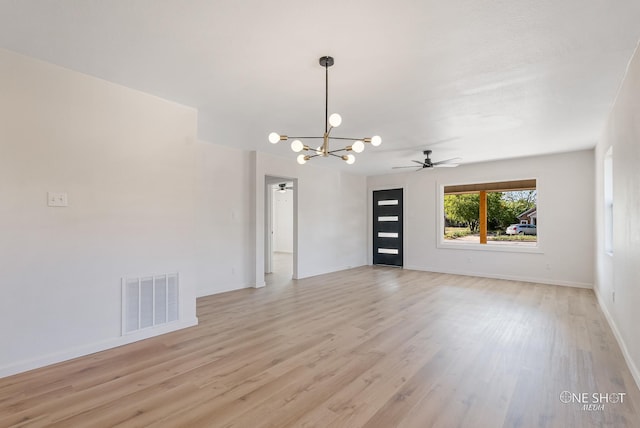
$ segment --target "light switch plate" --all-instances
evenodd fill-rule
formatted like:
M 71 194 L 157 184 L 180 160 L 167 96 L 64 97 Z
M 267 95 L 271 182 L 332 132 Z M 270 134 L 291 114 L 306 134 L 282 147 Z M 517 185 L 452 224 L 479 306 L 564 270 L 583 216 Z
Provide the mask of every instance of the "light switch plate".
M 48 202 L 48 206 L 53 207 L 68 207 L 68 197 L 67 193 L 53 192 L 48 192 L 47 194 Z

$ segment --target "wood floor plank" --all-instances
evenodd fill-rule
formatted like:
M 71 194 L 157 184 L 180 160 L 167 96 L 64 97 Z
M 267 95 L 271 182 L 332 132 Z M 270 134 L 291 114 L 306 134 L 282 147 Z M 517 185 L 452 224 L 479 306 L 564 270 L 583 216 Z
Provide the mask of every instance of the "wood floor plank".
M 640 393 L 591 290 L 379 267 L 364 267 L 300 280 L 288 280 L 259 289 L 248 289 L 201 298 L 197 302 L 198 326 L 0 380 L 0 427 L 421 427 L 537 427 L 640 426 Z M 582 404 L 560 402 L 562 391 L 577 393 L 625 393 L 624 402 L 608 403 L 599 410 L 584 410 Z

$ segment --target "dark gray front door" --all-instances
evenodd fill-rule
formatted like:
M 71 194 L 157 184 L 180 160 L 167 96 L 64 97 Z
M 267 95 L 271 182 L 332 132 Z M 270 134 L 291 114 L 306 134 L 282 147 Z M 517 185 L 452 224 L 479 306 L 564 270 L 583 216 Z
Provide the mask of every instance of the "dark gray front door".
M 380 265 L 403 266 L 403 189 L 393 189 L 389 190 L 373 191 L 373 264 Z

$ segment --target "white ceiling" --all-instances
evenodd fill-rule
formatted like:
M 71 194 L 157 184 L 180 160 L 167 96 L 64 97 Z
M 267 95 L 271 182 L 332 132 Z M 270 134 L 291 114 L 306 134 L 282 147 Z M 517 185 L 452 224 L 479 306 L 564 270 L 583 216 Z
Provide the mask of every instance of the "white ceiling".
M 324 129 L 324 69 L 317 63 L 321 55 L 332 55 L 337 63 L 329 70 L 329 111 L 341 113 L 344 124 L 333 131 L 335 136 L 361 137 L 380 134 L 384 144 L 376 149 L 369 146 L 350 167 L 335 158 L 312 161 L 365 174 L 390 173 L 393 165 L 406 165 L 410 159 L 422 160 L 421 150 L 431 148 L 433 161 L 459 156 L 466 163 L 592 148 L 599 136 L 640 35 L 640 1 L 636 0 L 353 0 L 245 0 L 93 0 L 0 0 L 0 46 L 5 48 L 198 108 L 200 138 L 208 141 L 295 158 L 287 144 L 269 145 L 267 135 L 272 131 L 290 135 L 321 135 Z

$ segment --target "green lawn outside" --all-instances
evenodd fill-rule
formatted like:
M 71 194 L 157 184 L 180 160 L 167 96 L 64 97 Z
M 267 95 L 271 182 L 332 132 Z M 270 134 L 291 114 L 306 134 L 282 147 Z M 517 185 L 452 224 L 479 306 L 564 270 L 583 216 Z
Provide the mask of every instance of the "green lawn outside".
M 487 237 L 487 241 L 494 241 L 535 242 L 537 241 L 537 236 L 533 235 L 506 235 L 504 231 L 489 231 Z M 445 239 L 453 240 L 467 236 L 479 236 L 479 233 L 472 233 L 468 227 L 445 227 L 445 233 L 444 235 Z

